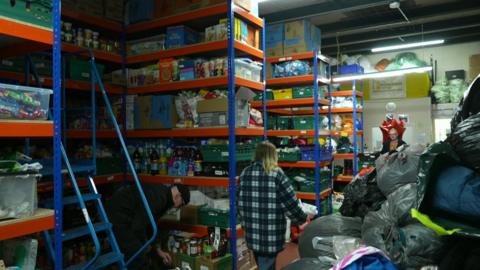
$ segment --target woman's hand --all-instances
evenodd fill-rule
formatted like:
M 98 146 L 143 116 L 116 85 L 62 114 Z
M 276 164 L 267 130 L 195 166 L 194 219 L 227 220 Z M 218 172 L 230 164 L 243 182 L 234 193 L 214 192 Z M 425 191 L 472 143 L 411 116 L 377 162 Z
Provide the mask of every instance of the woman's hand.
M 168 266 L 171 266 L 173 262 L 172 263 L 172 259 L 169 253 L 165 252 L 162 251 L 161 248 L 157 248 L 156 251 L 157 251 L 157 255 L 161 258 L 164 264 Z

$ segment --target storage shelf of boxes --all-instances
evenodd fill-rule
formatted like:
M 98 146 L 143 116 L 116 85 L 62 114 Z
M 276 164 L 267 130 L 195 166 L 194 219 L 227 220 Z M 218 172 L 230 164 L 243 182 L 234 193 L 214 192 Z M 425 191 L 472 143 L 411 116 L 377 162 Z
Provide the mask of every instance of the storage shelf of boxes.
M 45 230 L 52 229 L 54 225 L 54 210 L 37 208 L 35 201 L 37 197 L 37 183 L 38 175 L 34 172 L 27 174 L 18 174 L 14 168 L 16 162 L 3 162 L 2 167 L 2 174 L 0 178 L 0 185 L 2 190 L 0 208 L 0 241 L 26 236 Z M 0 100 L 2 104 L 2 112 L 0 116 L 0 139 L 7 142 L 2 145 L 9 144 L 15 139 L 33 138 L 38 139 L 49 139 L 58 138 L 58 135 L 54 135 L 54 123 L 58 124 L 57 118 L 53 121 L 48 120 L 49 101 L 51 97 L 59 99 L 59 91 L 9 84 L 1 83 L 0 88 Z M 51 20 L 38 18 L 33 14 L 23 14 L 23 17 L 15 17 L 19 8 L 9 14 L 10 9 L 1 5 L 11 5 L 3 1 L 0 5 L 0 42 L 3 49 L 13 48 L 16 43 L 26 47 L 34 47 L 51 48 L 53 40 Z M 9 241 L 5 241 L 5 246 Z M 7 45 L 2 43 L 6 41 Z
M 219 226 L 222 239 L 228 237 L 233 244 L 243 236 L 243 231 L 235 221 L 234 211 L 229 211 L 229 201 L 235 200 L 234 186 L 241 171 L 252 158 L 255 144 L 261 141 L 265 131 L 260 121 L 250 121 L 249 102 L 257 92 L 265 92 L 262 68 L 264 56 L 262 47 L 263 21 L 256 16 L 256 8 L 251 7 L 250 1 L 235 1 L 238 5 L 232 5 L 232 39 L 229 40 L 229 5 L 224 1 L 210 1 L 213 5 L 202 7 L 192 2 L 182 11 L 170 13 L 146 23 L 138 22 L 127 27 L 127 33 L 136 37 L 127 41 L 127 109 L 126 136 L 132 149 L 131 155 L 140 180 L 145 183 L 182 184 L 201 190 L 207 195 L 222 194 L 229 199 L 221 199 L 218 208 L 216 200 L 209 198 L 206 206 L 194 202 L 180 211 L 180 215 L 171 214 L 162 218 L 159 225 L 161 229 L 190 232 L 200 240 L 211 234 L 213 227 Z M 228 255 L 210 261 L 201 256 L 176 253 L 173 257 L 177 264 L 189 264 L 191 269 L 198 269 L 198 265 L 211 265 L 205 269 L 223 269 L 216 266 L 226 262 L 238 262 L 238 269 L 249 265 L 250 261 L 245 262 L 246 251 L 241 244 L 232 246 Z M 170 1 L 162 1 L 164 13 L 168 10 Z M 229 111 L 229 101 L 236 105 L 235 110 Z M 230 62 L 235 70 L 231 77 L 229 70 Z M 230 151 L 228 145 L 235 145 L 234 153 Z M 152 31 L 166 34 L 151 35 Z M 133 181 L 133 176 L 127 177 Z M 236 174 L 232 169 L 233 164 Z
M 342 182 L 346 183 L 350 182 L 359 170 L 358 165 L 358 154 L 363 153 L 364 138 L 363 121 L 363 101 L 362 82 L 354 80 L 353 81 L 339 82 L 339 86 L 331 92 L 332 104 L 333 122 L 332 126 L 333 130 L 332 134 L 337 140 L 337 150 L 334 156 L 335 160 L 344 161 L 343 168 L 337 166 L 334 173 L 334 180 L 337 182 Z M 349 65 L 339 66 L 338 73 L 342 75 L 349 74 L 363 73 L 363 67 L 356 65 Z M 335 83 L 335 76 L 333 80 Z

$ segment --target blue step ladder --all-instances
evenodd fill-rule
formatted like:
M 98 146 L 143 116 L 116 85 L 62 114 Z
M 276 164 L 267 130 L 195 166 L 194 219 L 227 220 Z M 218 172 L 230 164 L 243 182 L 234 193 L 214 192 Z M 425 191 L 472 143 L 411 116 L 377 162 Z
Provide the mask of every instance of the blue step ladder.
M 63 198 L 63 206 L 67 205 L 78 204 L 83 215 L 85 222 L 84 226 L 64 231 L 62 235 L 62 241 L 68 241 L 83 237 L 90 235 L 93 241 L 95 248 L 95 254 L 85 262 L 75 265 L 68 266 L 64 269 L 72 270 L 99 269 L 115 264 L 122 270 L 126 268 L 155 241 L 157 234 L 157 227 L 149 205 L 142 187 L 137 175 L 132 161 L 128 153 L 124 138 L 114 114 L 102 81 L 97 70 L 93 53 L 89 50 L 90 57 L 92 92 L 92 107 L 95 108 L 95 92 L 97 82 L 110 117 L 120 142 L 131 173 L 143 204 L 146 210 L 152 230 L 152 235 L 146 243 L 133 255 L 129 258 L 125 258 L 120 249 L 114 234 L 113 229 L 101 200 L 101 196 L 98 192 L 91 176 L 87 177 L 88 193 L 82 194 L 73 170 L 62 142 L 61 148 L 62 158 L 67 170 L 75 195 Z M 111 251 L 101 254 L 101 246 L 97 234 L 105 231 Z M 86 202 L 94 202 L 98 213 L 99 219 L 98 223 L 93 223 L 86 206 Z M 52 235 L 48 231 L 44 231 L 44 235 L 48 252 L 53 260 L 55 260 Z M 30 63 L 27 73 L 32 69 L 37 84 L 41 84 L 39 78 L 36 72 L 33 63 L 29 59 Z M 95 138 L 95 124 L 92 127 Z M 95 111 L 94 109 L 92 117 L 94 119 Z

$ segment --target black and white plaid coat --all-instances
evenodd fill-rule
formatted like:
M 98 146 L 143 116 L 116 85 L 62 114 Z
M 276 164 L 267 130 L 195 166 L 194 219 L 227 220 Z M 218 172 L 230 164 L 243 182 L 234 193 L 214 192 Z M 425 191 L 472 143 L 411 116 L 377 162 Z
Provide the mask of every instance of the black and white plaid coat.
M 285 241 L 286 221 L 286 217 L 292 220 L 292 224 L 298 225 L 306 222 L 307 216 L 300 207 L 293 188 L 287 177 L 281 169 L 274 170 L 267 174 L 264 169 L 261 163 L 256 162 L 244 169 L 241 175 L 237 192 L 237 207 L 240 220 L 245 231 L 247 245 L 252 250 L 258 254 L 271 255 L 276 254 L 284 248 Z

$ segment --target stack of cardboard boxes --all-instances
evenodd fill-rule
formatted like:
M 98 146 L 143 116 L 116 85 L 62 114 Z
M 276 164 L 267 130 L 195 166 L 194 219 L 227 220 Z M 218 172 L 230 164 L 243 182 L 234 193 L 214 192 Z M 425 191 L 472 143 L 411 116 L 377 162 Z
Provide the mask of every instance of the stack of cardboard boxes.
M 286 55 L 290 55 L 309 52 L 313 51 L 315 49 L 320 49 L 321 41 L 321 30 L 309 21 L 311 20 L 303 19 L 285 23 L 281 23 L 269 25 L 266 28 L 266 51 L 267 57 L 277 57 Z

